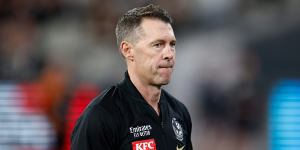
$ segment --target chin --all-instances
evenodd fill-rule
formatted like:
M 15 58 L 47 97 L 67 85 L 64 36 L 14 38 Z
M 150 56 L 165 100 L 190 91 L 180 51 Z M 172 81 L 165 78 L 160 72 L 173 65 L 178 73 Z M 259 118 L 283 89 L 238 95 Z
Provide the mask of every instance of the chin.
M 154 83 L 156 85 L 166 85 L 170 82 L 171 78 L 171 74 L 165 75 L 167 74 L 162 74 L 164 75 L 159 75 L 155 77 L 152 79 L 152 83 Z
M 160 85 L 167 85 L 170 81 L 170 79 L 167 79 L 160 81 Z

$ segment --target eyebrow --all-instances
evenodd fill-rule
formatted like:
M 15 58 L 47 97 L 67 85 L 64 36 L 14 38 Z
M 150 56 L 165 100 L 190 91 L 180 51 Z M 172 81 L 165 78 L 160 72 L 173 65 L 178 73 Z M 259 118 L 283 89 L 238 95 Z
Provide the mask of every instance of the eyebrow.
M 158 43 L 156 42 L 161 42 L 166 43 L 166 40 L 160 39 L 156 39 L 158 40 L 155 40 L 149 43 L 151 44 Z M 174 43 L 175 42 L 176 44 L 176 39 L 172 40 L 171 39 L 170 43 Z

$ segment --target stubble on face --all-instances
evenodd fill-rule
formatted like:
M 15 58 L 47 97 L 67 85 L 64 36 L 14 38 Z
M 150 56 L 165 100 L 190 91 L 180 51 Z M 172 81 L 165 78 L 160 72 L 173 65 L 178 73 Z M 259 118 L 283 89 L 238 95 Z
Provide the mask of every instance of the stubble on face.
M 134 43 L 135 71 L 138 75 L 140 79 L 147 84 L 158 86 L 165 85 L 169 83 L 171 78 L 171 75 L 173 71 L 173 67 L 175 62 L 175 52 L 171 59 L 163 59 L 162 49 L 158 49 L 153 47 L 154 42 L 164 42 L 167 44 L 175 39 L 175 37 L 171 25 L 157 19 L 144 19 L 139 27 L 135 30 L 136 41 Z

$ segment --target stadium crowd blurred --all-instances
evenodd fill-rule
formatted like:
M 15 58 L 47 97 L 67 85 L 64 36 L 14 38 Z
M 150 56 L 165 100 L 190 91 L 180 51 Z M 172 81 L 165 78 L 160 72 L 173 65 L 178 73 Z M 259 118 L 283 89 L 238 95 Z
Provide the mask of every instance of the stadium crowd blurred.
M 156 3 L 167 9 L 175 21 L 174 27 L 177 39 L 177 60 L 172 82 L 165 88 L 186 104 L 191 113 L 193 122 L 193 133 L 192 138 L 195 150 L 267 150 L 266 109 L 268 91 L 273 82 L 282 77 L 300 77 L 299 69 L 295 69 L 299 65 L 299 45 L 300 33 L 299 28 L 300 0 L 254 0 L 250 1 L 242 0 L 172 0 L 172 2 L 165 0 L 154 1 L 130 0 L 125 1 L 119 0 L 0 0 L 0 150 L 56 150 L 69 149 L 70 135 L 75 121 L 89 101 L 104 89 L 122 79 L 125 69 L 125 64 L 118 52 L 115 40 L 114 29 L 118 17 L 128 9 L 150 3 Z

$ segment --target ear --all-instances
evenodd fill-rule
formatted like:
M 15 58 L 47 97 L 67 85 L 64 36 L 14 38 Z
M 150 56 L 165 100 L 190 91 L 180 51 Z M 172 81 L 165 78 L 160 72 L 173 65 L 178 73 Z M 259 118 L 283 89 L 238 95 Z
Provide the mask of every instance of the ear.
M 120 45 L 120 51 L 123 56 L 126 60 L 133 61 L 134 57 L 133 56 L 133 45 L 130 43 L 126 41 L 122 41 Z

